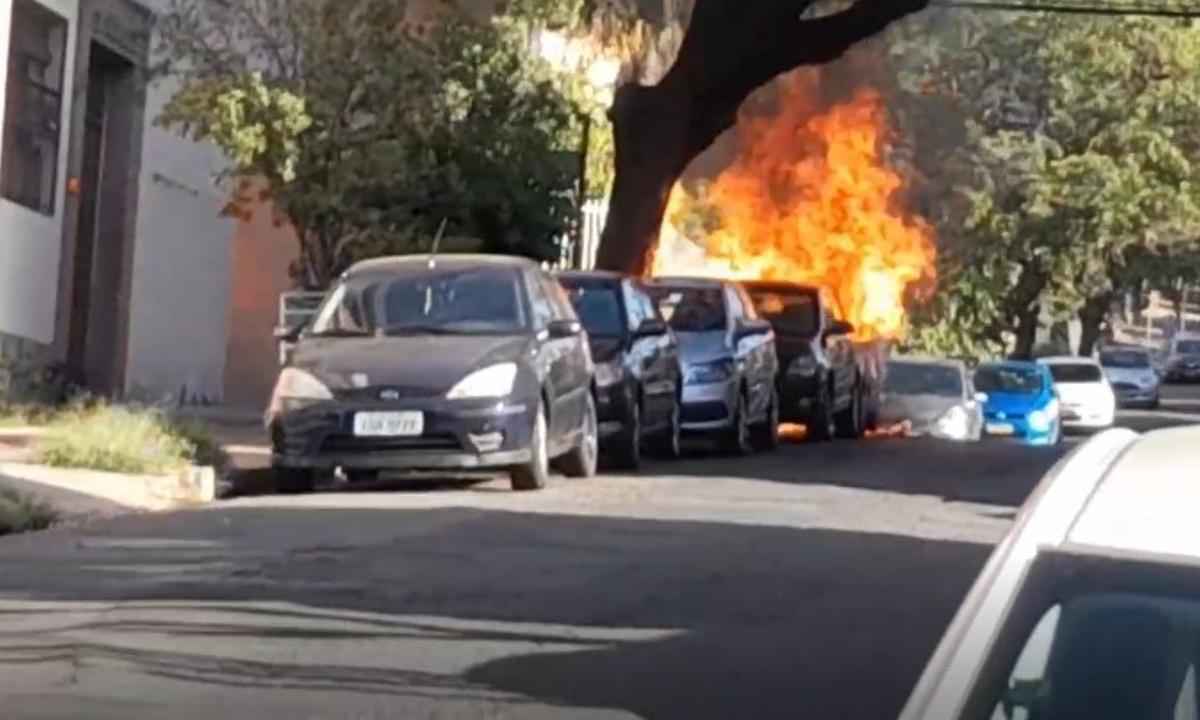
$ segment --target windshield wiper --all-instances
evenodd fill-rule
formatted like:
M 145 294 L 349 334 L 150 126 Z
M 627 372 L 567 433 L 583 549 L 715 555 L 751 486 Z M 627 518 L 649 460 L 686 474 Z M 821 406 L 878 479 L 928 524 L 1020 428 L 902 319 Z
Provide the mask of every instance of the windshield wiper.
M 381 336 L 414 335 L 428 334 L 433 335 L 464 334 L 465 331 L 442 325 L 424 324 L 402 324 L 383 327 L 378 330 L 377 334 Z

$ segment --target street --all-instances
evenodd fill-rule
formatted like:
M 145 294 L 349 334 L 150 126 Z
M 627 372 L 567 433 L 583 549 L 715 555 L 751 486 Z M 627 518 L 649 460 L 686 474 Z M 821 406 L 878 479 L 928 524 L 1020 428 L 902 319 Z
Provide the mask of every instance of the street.
M 786 444 L 775 454 L 749 458 L 699 456 L 649 467 L 637 476 L 603 474 L 592 481 L 555 480 L 546 491 L 517 495 L 499 481 L 335 489 L 301 497 L 245 496 L 201 510 L 129 516 L 0 540 L 0 694 L 4 718 L 309 718 L 738 718 L 893 718 L 974 576 L 1036 482 L 1077 439 L 1055 449 L 1035 449 L 994 442 L 965 447 L 920 440 L 879 439 L 822 445 Z M 1200 413 L 1200 388 L 1171 388 L 1160 411 L 1122 413 L 1121 424 L 1140 430 L 1194 420 Z

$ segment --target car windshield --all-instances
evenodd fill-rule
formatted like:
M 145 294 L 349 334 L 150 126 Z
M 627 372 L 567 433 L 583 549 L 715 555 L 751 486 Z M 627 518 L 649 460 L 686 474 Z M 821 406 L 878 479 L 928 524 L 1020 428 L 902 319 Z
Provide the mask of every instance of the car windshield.
M 778 333 L 791 335 L 814 336 L 819 328 L 819 306 L 817 294 L 811 291 L 802 290 L 790 291 L 749 288 L 748 291 L 759 314 L 771 323 Z
M 590 336 L 617 337 L 624 334 L 625 325 L 617 286 L 610 283 L 579 281 L 563 281 L 563 285 L 569 296 L 577 314 Z
M 650 293 L 659 307 L 664 318 L 672 329 L 678 332 L 703 332 L 720 331 L 726 328 L 726 313 L 722 288 L 716 287 L 669 287 L 659 286 L 649 288 Z
M 976 371 L 974 379 L 974 387 L 982 393 L 1038 394 L 1043 388 L 1043 379 L 1041 373 L 1035 368 L 1031 368 L 1007 366 L 983 366 Z
M 500 334 L 518 332 L 527 327 L 518 272 L 510 269 L 474 268 L 467 270 L 387 275 L 379 274 L 349 278 L 338 285 L 330 294 L 318 312 L 311 330 L 313 336 L 348 336 L 382 334 L 460 333 Z
M 907 362 L 892 362 L 888 364 L 884 388 L 885 393 L 900 395 L 933 395 L 947 397 L 961 397 L 963 393 L 962 375 L 958 369 L 934 364 Z
M 1200 355 L 1200 340 L 1186 340 L 1176 342 L 1176 353 L 1187 355 Z
M 1100 358 L 1101 365 L 1107 368 L 1126 369 L 1142 369 L 1151 367 L 1149 355 L 1143 352 L 1136 351 L 1114 350 L 1101 353 Z
M 1102 370 L 1097 366 L 1089 363 L 1057 363 L 1049 365 L 1049 370 L 1056 383 L 1088 383 L 1101 382 L 1103 378 Z

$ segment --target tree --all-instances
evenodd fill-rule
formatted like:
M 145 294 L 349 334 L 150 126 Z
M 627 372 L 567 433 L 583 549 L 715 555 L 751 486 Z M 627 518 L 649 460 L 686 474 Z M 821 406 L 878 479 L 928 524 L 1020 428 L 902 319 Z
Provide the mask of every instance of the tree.
M 948 36 L 955 53 L 935 54 L 916 74 L 917 94 L 951 98 L 960 111 L 967 140 L 953 163 L 942 166 L 958 196 L 966 201 L 960 229 L 941 225 L 958 251 L 947 256 L 961 264 L 942 268 L 951 283 L 968 283 L 967 298 L 986 290 L 1002 300 L 982 324 L 961 329 L 989 342 L 1010 345 L 1017 356 L 1030 355 L 1043 315 L 1057 321 L 1079 316 L 1085 323 L 1083 350 L 1090 350 L 1128 260 L 1143 251 L 1158 252 L 1194 235 L 1200 216 L 1191 157 L 1200 149 L 1200 137 L 1190 119 L 1200 108 L 1200 81 L 1191 70 L 1200 56 L 1200 32 L 1190 24 L 1140 18 L 1085 18 L 1027 14 L 1004 17 Z
M 200 140 L 212 140 L 230 158 L 229 176 L 240 179 L 227 211 L 237 214 L 256 201 L 268 199 L 296 230 L 300 246 L 294 274 L 301 285 L 323 287 L 353 260 L 364 255 L 425 250 L 433 231 L 445 218 L 449 234 L 480 237 L 483 249 L 556 258 L 556 239 L 573 223 L 579 114 L 550 68 L 529 53 L 528 38 L 511 24 L 482 22 L 452 13 L 425 37 L 405 25 L 405 3 L 388 0 L 174 0 L 160 22 L 162 72 L 179 83 L 158 122 Z
M 660 229 L 671 189 L 689 162 L 734 124 L 739 106 L 753 91 L 786 71 L 804 65 L 824 63 L 837 58 L 853 44 L 875 34 L 899 18 L 923 8 L 928 0 L 858 0 L 850 7 L 818 17 L 803 17 L 816 3 L 812 0 L 797 2 L 726 0 L 704 0 L 696 2 L 675 60 L 663 78 L 654 84 L 628 82 L 617 89 L 611 111 L 615 146 L 615 175 L 609 215 L 597 261 L 604 268 L 641 272 Z

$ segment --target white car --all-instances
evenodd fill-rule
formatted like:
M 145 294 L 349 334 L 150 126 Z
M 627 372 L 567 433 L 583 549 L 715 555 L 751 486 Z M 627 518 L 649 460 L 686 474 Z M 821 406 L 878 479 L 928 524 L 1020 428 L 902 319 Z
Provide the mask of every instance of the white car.
M 1023 508 L 1010 532 L 992 554 L 932 656 L 900 716 L 902 720 L 1022 720 L 1158 718 L 1196 720 L 1200 715 L 1200 534 L 1195 515 L 1200 502 L 1200 426 L 1157 431 L 1143 436 L 1122 428 L 1095 436 L 1052 469 Z
M 1042 358 L 1037 361 L 1047 366 L 1055 381 L 1054 386 L 1059 399 L 1064 427 L 1080 429 L 1105 429 L 1114 425 L 1117 401 L 1114 391 L 1099 363 L 1089 358 L 1067 356 Z

